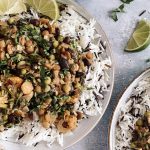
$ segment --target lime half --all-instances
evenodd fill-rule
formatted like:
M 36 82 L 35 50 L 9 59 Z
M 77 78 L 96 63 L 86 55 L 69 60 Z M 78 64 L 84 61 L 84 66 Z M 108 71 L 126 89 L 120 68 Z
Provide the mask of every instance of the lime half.
M 11 14 L 22 13 L 20 12 L 26 11 L 26 7 L 22 0 L 0 0 L 0 15 Z
M 59 17 L 59 10 L 58 5 L 56 1 L 57 0 L 25 0 L 25 1 L 28 5 L 32 7 L 40 13 L 49 17 L 54 20 L 57 20 Z
M 138 24 L 133 34 L 132 35 L 132 36 L 128 42 L 127 47 L 126 46 L 125 50 L 131 52 L 142 50 L 148 47 L 150 43 L 150 22 L 147 20 L 141 20 Z

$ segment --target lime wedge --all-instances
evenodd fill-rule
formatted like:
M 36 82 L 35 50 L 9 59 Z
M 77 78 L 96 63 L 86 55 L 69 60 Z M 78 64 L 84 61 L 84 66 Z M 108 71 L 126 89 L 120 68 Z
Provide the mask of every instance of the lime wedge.
M 28 5 L 32 7 L 40 13 L 49 17 L 54 20 L 57 20 L 59 17 L 59 10 L 58 5 L 56 1 L 57 0 L 25 0 L 25 1 Z
M 126 46 L 125 50 L 131 52 L 142 50 L 148 47 L 150 43 L 150 22 L 146 20 L 141 20 L 138 24 L 133 34 L 132 35 L 132 36 L 128 42 L 127 47 Z
M 24 4 L 22 0 L 17 0 L 19 1 L 16 1 L 15 5 L 6 12 L 6 14 L 12 14 L 25 12 L 27 9 L 26 10 L 26 5 Z
M 21 12 L 26 11 L 26 7 L 22 0 L 0 0 L 0 15 L 8 14 L 12 14 L 21 13 Z

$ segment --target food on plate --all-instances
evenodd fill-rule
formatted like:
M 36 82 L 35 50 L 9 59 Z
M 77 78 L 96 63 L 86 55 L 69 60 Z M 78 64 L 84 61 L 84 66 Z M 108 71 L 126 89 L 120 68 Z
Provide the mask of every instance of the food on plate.
M 150 148 L 150 111 L 146 111 L 143 117 L 140 118 L 136 121 L 134 129 L 132 133 L 131 148 L 135 150 L 139 149 L 142 150 L 149 150 Z
M 146 78 L 141 80 L 138 84 L 133 90 L 131 95 L 125 105 L 121 109 L 121 110 L 116 127 L 115 132 L 115 150 L 149 150 L 150 148 L 150 141 L 149 143 L 150 135 L 150 130 L 149 132 L 150 126 L 150 81 L 150 77 L 146 77 Z
M 109 76 L 107 72 L 111 67 L 111 61 L 109 57 L 103 59 L 103 54 L 107 55 L 104 48 L 106 43 L 100 44 L 101 37 L 95 31 L 95 21 L 93 20 L 87 21 L 76 12 L 70 6 L 59 4 L 59 11 L 57 11 L 57 3 L 53 0 L 53 5 L 56 10 L 51 11 L 56 14 L 47 15 L 47 8 L 46 1 L 39 3 L 44 5 L 42 11 L 40 5 L 34 3 L 35 1 L 27 0 L 27 12 L 1 16 L 0 23 L 0 132 L 0 139 L 21 143 L 22 143 L 28 146 L 35 146 L 42 141 L 47 142 L 48 146 L 57 140 L 59 144 L 63 145 L 63 135 L 73 131 L 78 127 L 80 120 L 99 114 L 102 110 L 102 100 L 104 100 L 104 95 L 108 90 L 109 86 L 107 83 L 109 80 Z M 60 18 L 58 19 L 58 13 L 60 10 Z
M 126 51 L 131 52 L 142 50 L 148 47 L 150 43 L 150 21 L 146 20 L 141 20 L 138 24 L 129 41 L 128 42 L 127 47 L 125 49 Z

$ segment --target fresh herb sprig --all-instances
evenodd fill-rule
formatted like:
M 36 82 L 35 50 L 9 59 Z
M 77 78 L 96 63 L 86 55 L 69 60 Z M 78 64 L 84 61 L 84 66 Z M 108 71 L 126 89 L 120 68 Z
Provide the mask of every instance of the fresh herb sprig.
M 122 13 L 125 12 L 124 9 L 124 4 L 121 5 L 117 8 L 109 12 L 111 13 L 109 15 L 115 22 L 118 21 L 118 16 L 117 15 L 118 13 Z
M 118 13 L 124 13 L 125 11 L 124 12 L 125 4 L 129 4 L 133 1 L 135 0 L 120 0 L 122 3 L 119 7 L 109 12 L 110 19 L 111 17 L 115 22 L 118 21 Z

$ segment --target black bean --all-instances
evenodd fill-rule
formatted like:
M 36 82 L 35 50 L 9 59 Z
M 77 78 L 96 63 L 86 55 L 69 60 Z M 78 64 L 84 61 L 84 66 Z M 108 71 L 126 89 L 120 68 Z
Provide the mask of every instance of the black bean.
M 62 125 L 65 129 L 66 128 L 68 127 L 68 123 L 64 121 Z
M 65 37 L 63 41 L 64 43 L 69 44 L 70 44 L 70 37 Z
M 42 32 L 46 30 L 48 30 L 48 28 L 43 27 L 41 28 L 40 29 L 41 33 Z
M 87 67 L 91 66 L 91 64 L 88 59 L 84 58 L 83 61 L 85 66 L 89 66 Z
M 55 35 L 57 38 L 60 34 L 60 30 L 61 29 L 57 28 L 55 30 Z
M 84 73 L 82 72 L 76 72 L 76 77 L 80 77 L 84 76 Z
M 39 20 L 37 19 L 33 19 L 29 21 L 31 22 L 30 23 L 34 25 L 35 26 L 39 26 L 40 24 Z
M 64 58 L 62 56 L 59 61 L 59 66 L 60 64 L 61 69 L 68 69 L 69 67 L 68 61 Z

